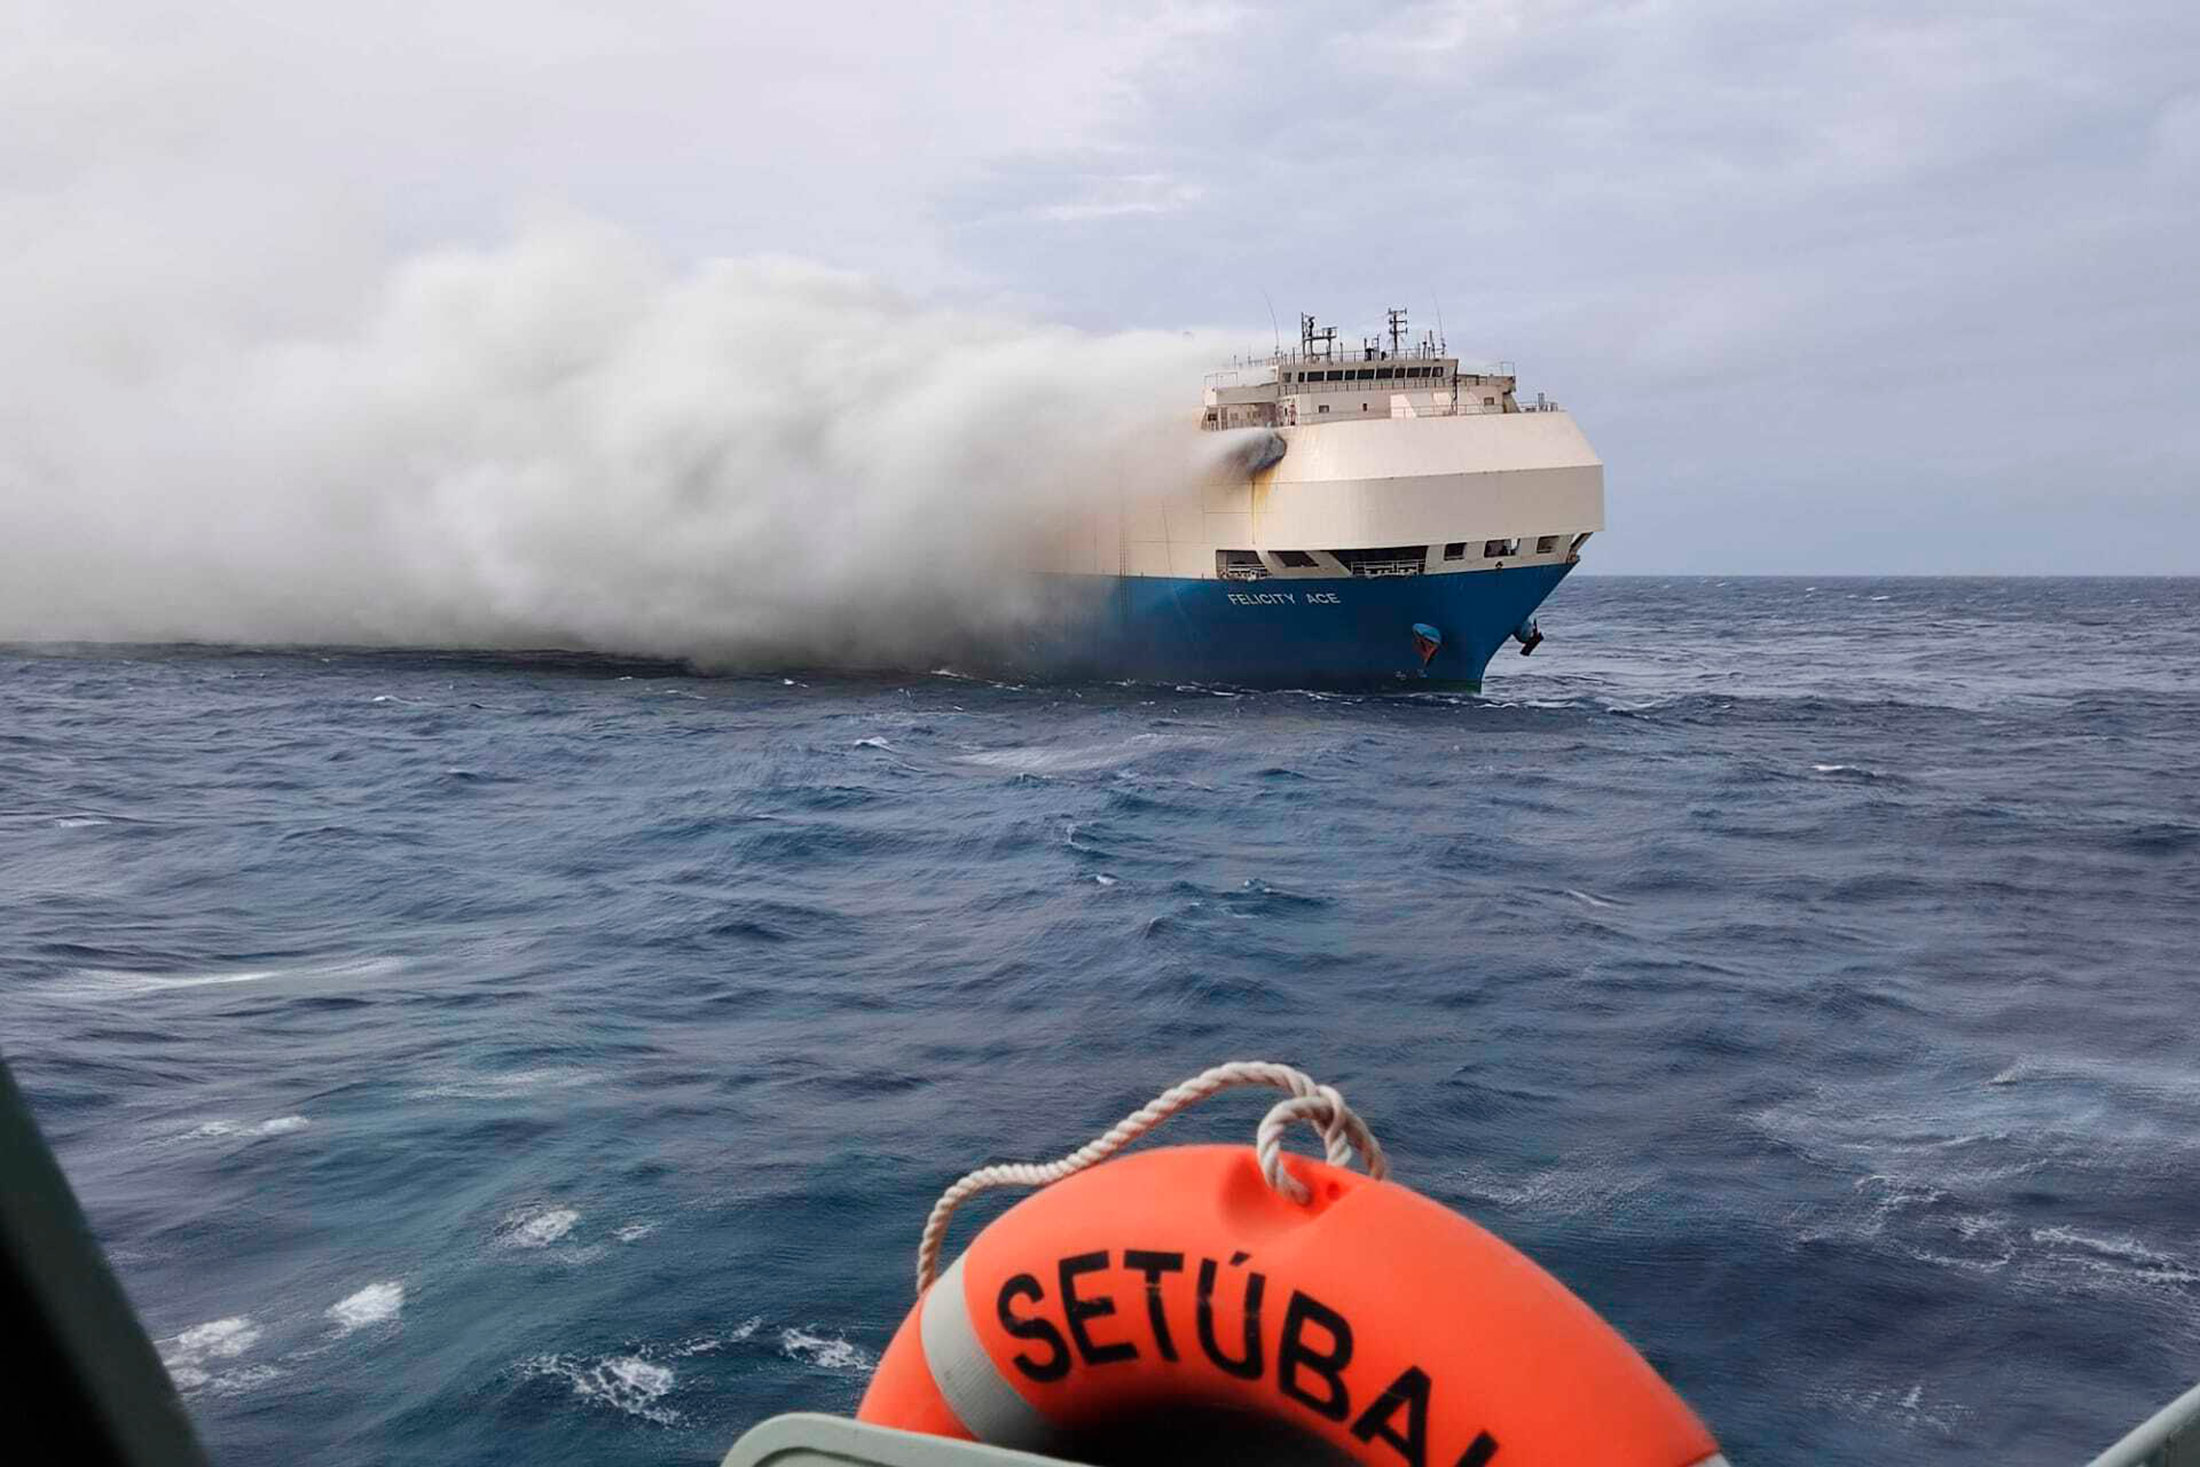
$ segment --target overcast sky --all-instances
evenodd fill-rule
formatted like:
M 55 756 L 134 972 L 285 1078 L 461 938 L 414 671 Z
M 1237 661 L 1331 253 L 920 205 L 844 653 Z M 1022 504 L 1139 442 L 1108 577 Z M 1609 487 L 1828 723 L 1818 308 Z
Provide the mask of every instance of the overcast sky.
M 1224 328 L 1264 345 L 1270 300 L 1288 338 L 1302 308 L 1358 335 L 1400 303 L 1466 353 L 1515 359 L 1524 384 L 1572 407 L 1607 461 L 1611 530 L 1593 549 L 1596 569 L 1669 572 L 2200 572 L 2200 4 L 1575 4 L 1553 0 L 1384 5 L 560 5 L 547 0 L 346 5 L 0 1 L 0 335 L 130 360 L 148 320 L 220 332 L 307 332 L 347 317 L 395 259 L 452 244 L 497 245 L 531 215 L 574 213 L 622 227 L 679 260 L 772 252 L 861 271 L 922 300 L 1019 313 L 1088 330 Z

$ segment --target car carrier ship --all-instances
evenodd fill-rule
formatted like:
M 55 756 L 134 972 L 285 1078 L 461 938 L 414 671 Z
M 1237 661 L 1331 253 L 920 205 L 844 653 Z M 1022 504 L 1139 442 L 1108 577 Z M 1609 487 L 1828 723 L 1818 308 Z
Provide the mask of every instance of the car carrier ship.
M 1511 640 L 1525 656 L 1542 640 L 1534 615 L 1603 524 L 1603 464 L 1570 415 L 1542 396 L 1519 402 L 1512 364 L 1464 365 L 1433 331 L 1410 340 L 1405 309 L 1390 309 L 1386 333 L 1341 349 L 1335 328 L 1301 316 L 1299 347 L 1209 374 L 1201 429 L 1234 438 L 1222 474 L 1159 497 L 1119 502 L 1072 539 L 1053 567 L 1079 583 L 1064 612 L 1028 649 L 1051 670 L 1094 675 L 1279 687 L 1445 686 L 1479 691 L 1488 661 Z

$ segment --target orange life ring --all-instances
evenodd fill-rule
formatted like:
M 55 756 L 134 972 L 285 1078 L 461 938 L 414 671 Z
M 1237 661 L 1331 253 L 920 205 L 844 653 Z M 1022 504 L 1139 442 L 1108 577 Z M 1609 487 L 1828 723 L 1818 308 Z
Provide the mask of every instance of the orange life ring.
M 1042 1189 L 991 1222 L 920 1300 L 890 1343 L 857 1413 L 862 1421 L 1030 1450 L 1060 1452 L 1130 1421 L 1212 1412 L 1306 1433 L 1373 1467 L 1723 1467 L 1714 1438 L 1680 1398 L 1612 1327 L 1530 1260 L 1482 1228 L 1404 1187 L 1296 1156 L 1283 1163 L 1311 1191 L 1308 1203 L 1292 1202 L 1269 1185 L 1249 1148 L 1195 1145 L 1125 1155 Z

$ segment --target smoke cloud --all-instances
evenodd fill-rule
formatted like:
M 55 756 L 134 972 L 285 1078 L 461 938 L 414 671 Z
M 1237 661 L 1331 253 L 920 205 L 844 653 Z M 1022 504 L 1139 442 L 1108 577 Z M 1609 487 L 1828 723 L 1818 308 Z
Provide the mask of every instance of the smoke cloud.
M 677 270 L 615 228 L 570 219 L 527 229 L 500 250 L 428 252 L 388 269 L 345 320 L 250 322 L 231 309 L 118 318 L 95 301 L 46 303 L 0 366 L 0 638 L 564 648 L 678 656 L 717 666 L 783 661 L 918 663 L 971 634 L 1010 626 L 1027 607 L 1017 568 L 1045 555 L 1103 497 L 1182 482 L 1224 446 L 1195 431 L 1198 373 L 1213 343 L 1163 334 L 1092 335 L 915 303 L 868 279 L 785 258 L 741 258 Z

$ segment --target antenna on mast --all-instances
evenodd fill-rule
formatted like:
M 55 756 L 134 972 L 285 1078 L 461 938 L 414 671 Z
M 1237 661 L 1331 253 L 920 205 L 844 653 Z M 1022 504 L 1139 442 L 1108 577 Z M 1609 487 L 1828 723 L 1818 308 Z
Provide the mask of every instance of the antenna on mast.
M 1270 317 L 1275 344 L 1275 352 L 1279 359 L 1282 355 L 1280 341 L 1280 325 L 1267 290 L 1263 286 L 1261 292 Z
M 1408 308 L 1386 308 L 1387 330 L 1391 346 L 1391 355 L 1396 356 L 1401 353 L 1403 339 L 1406 333 L 1408 312 Z
M 1435 311 L 1437 319 L 1437 343 L 1439 352 L 1448 356 L 1448 345 L 1444 331 L 1440 300 L 1436 300 Z

